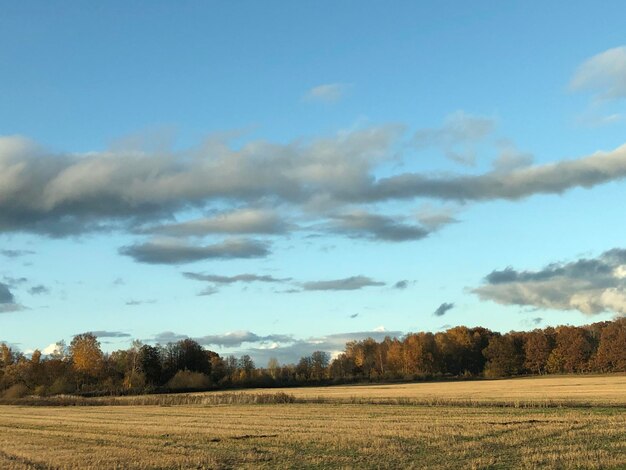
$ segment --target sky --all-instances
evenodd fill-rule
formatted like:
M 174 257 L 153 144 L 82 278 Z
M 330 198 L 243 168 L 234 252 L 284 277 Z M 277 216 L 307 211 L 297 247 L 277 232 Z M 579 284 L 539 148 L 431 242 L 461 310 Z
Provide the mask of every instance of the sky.
M 56 341 L 87 331 L 95 332 L 106 351 L 128 347 L 133 339 L 162 344 L 188 337 L 221 354 L 250 354 L 261 367 L 272 357 L 288 363 L 319 349 L 335 354 L 350 340 L 399 336 L 412 331 L 441 331 L 458 324 L 504 331 L 609 320 L 626 313 L 626 219 L 623 201 L 626 175 L 626 42 L 623 32 L 624 2 L 397 1 L 241 2 L 0 1 L 0 3 L 0 339 L 27 353 L 37 348 L 49 352 Z

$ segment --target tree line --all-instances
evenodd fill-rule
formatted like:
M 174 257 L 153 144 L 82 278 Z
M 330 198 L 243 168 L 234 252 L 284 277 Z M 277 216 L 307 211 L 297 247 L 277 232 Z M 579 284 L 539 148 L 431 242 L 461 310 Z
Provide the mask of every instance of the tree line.
M 626 372 L 626 318 L 596 323 L 579 327 L 563 326 L 502 334 L 485 328 L 458 326 L 439 333 L 424 332 L 410 333 L 400 338 L 388 337 L 379 342 L 371 338 L 347 343 L 343 352 L 332 360 L 327 352 L 317 351 L 293 364 L 281 364 L 275 359 L 270 359 L 266 367 L 257 367 L 249 355 L 223 357 L 191 339 L 155 346 L 136 341 L 127 349 L 104 353 L 96 336 L 91 333 L 77 334 L 68 346 L 62 341 L 57 344 L 53 353 L 44 357 L 37 349 L 29 357 L 4 344 L 0 343 L 0 393 L 6 398 L 17 398 L 27 395 L 81 394 L 85 395 L 141 393 L 244 387 L 266 387 L 370 381 L 424 380 L 451 377 L 503 377 L 530 374 L 592 373 Z

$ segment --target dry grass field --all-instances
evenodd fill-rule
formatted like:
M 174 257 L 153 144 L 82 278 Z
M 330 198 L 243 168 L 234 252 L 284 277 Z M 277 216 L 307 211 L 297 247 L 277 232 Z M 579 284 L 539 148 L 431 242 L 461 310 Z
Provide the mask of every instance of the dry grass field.
M 293 388 L 286 390 L 297 398 L 311 399 L 315 398 L 344 400 L 354 398 L 383 401 L 391 399 L 399 399 L 433 401 L 461 401 L 497 403 L 545 403 L 556 402 L 560 403 L 618 404 L 626 406 L 626 375 L 574 376 L 553 376 L 490 380 L 477 380 L 461 382 L 436 382 L 383 385 L 312 387 Z
M 47 407 L 0 406 L 0 468 L 12 469 L 75 468 L 450 468 L 626 468 L 626 381 L 624 376 L 604 377 L 571 377 L 452 383 L 288 389 L 299 399 L 296 403 L 266 404 L 143 406 Z M 411 398 L 415 403 L 434 395 L 445 397 L 436 407 L 404 401 L 393 405 L 391 400 Z M 517 399 L 527 404 L 536 399 L 541 406 L 528 408 L 516 407 Z M 541 407 L 547 399 L 566 404 L 560 406 Z M 471 393 L 476 406 L 468 405 L 466 393 Z M 593 402 L 593 406 L 577 406 Z

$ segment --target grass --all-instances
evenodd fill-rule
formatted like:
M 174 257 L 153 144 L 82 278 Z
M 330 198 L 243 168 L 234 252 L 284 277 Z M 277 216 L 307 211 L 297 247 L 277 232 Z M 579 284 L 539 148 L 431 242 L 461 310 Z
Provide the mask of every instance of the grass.
M 122 406 L 72 407 L 0 406 L 0 468 L 349 468 L 626 468 L 626 376 L 597 376 L 528 379 L 497 381 L 316 388 L 183 395 L 195 399 L 214 397 L 203 404 L 182 404 L 178 406 L 137 405 L 135 401 Z M 561 407 L 510 407 L 503 403 L 558 401 Z M 282 392 L 295 398 L 293 403 L 267 398 Z M 434 407 L 423 404 L 438 394 L 440 401 Z M 137 400 L 143 397 L 123 397 L 128 400 Z M 254 400 L 244 397 L 265 396 Z

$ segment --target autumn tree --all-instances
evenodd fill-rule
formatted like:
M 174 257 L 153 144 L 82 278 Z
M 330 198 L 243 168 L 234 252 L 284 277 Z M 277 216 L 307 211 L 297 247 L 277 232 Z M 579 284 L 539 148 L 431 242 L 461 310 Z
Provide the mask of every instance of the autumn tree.
M 626 318 L 620 318 L 604 327 L 601 332 L 599 344 L 595 360 L 595 365 L 601 372 L 626 372 Z
M 546 369 L 549 357 L 554 347 L 555 340 L 554 335 L 554 330 L 552 328 L 544 330 L 535 330 L 528 333 L 524 336 L 524 356 L 525 358 L 524 367 L 533 373 L 538 374 L 546 373 Z
M 510 335 L 500 336 L 502 335 L 493 335 L 490 339 L 487 347 L 483 350 L 483 354 L 487 360 L 484 371 L 485 376 L 490 377 L 499 377 L 519 374 L 523 366 L 523 357 L 519 354 L 514 342 L 514 338 Z
M 330 360 L 330 356 L 327 352 L 323 351 L 314 351 L 311 356 L 311 378 L 314 380 L 320 380 L 326 378 L 326 374 L 327 370 Z
M 432 333 L 427 333 L 421 332 L 407 335 L 403 342 L 403 371 L 405 375 L 413 374 L 422 375 L 429 375 L 436 372 L 437 364 L 437 345 L 435 337 Z
M 552 351 L 548 360 L 547 367 L 550 373 L 554 373 L 565 372 L 570 373 L 587 371 L 590 365 L 589 361 L 593 352 L 593 346 L 587 331 L 581 328 L 570 326 L 562 326 L 556 329 L 556 346 Z
M 85 333 L 74 336 L 69 348 L 70 356 L 74 370 L 85 377 L 90 378 L 96 377 L 101 371 L 103 363 L 103 354 L 100 347 L 100 344 L 96 336 L 91 333 Z

